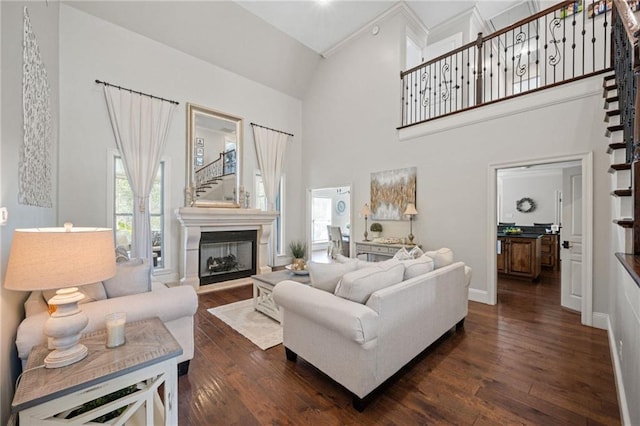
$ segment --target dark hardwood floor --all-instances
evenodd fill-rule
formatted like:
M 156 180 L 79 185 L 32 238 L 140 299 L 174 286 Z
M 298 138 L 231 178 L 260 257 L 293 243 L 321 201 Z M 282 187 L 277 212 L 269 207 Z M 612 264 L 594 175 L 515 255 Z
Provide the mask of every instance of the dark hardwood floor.
M 282 345 L 263 351 L 225 324 L 207 312 L 207 308 L 253 297 L 250 286 L 201 295 L 199 308 L 195 318 L 195 355 L 188 374 L 179 378 L 179 425 L 240 424 L 302 424 L 325 425 L 352 424 L 457 424 L 472 425 L 521 424 L 544 425 L 620 425 L 618 406 L 606 332 L 581 325 L 579 315 L 561 308 L 558 278 L 550 275 L 537 283 L 499 279 L 499 305 L 493 306 L 470 302 L 464 330 L 449 333 L 422 354 L 381 390 L 362 414 L 351 408 L 351 396 L 347 391 L 299 357 L 297 363 L 287 362 Z

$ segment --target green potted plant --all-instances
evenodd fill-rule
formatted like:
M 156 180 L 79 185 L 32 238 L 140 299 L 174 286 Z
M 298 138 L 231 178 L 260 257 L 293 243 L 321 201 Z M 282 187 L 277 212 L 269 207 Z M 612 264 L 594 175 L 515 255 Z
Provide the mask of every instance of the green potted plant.
M 307 246 L 306 242 L 298 240 L 294 240 L 289 243 L 289 250 L 291 254 L 293 259 L 292 261 L 293 269 L 298 270 L 302 270 L 306 268 L 306 261 L 305 261 L 307 254 Z
M 382 225 L 380 223 L 374 222 L 370 224 L 370 231 L 371 231 L 374 238 L 375 238 L 379 237 L 383 229 Z

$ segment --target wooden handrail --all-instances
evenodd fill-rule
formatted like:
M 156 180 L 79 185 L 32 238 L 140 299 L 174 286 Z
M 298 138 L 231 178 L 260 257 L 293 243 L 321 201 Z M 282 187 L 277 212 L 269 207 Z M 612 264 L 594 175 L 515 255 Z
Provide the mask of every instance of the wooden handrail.
M 613 0 L 614 6 L 617 11 L 623 25 L 627 34 L 629 40 L 632 44 L 636 43 L 637 39 L 640 34 L 640 26 L 638 23 L 632 10 L 626 1 L 622 0 Z

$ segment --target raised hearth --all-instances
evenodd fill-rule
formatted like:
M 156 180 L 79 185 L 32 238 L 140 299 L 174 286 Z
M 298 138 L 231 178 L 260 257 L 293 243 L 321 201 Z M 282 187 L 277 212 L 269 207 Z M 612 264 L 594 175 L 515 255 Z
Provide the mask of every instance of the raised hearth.
M 256 274 L 271 272 L 271 268 L 268 266 L 269 256 L 269 243 L 274 221 L 279 214 L 275 212 L 266 212 L 256 209 L 183 207 L 175 210 L 175 214 L 181 225 L 181 233 L 180 280 L 181 285 L 190 285 L 199 291 L 211 290 L 244 284 L 252 280 L 244 278 L 204 285 L 200 281 L 200 242 L 202 233 L 224 231 L 238 231 L 253 230 L 257 231 Z

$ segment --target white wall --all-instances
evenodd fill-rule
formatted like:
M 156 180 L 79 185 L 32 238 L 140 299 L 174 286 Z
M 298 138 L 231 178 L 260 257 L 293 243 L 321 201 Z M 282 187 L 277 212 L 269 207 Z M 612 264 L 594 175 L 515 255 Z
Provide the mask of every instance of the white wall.
M 452 248 L 458 257 L 474 269 L 473 288 L 480 292 L 487 291 L 487 242 L 488 182 L 488 165 L 594 151 L 595 188 L 594 201 L 594 241 L 608 242 L 610 220 L 606 147 L 601 96 L 602 80 L 597 78 L 554 91 L 566 95 L 565 100 L 555 100 L 540 110 L 534 106 L 544 103 L 548 94 L 533 95 L 476 110 L 477 119 L 471 122 L 472 112 L 427 124 L 426 128 L 442 128 L 435 133 L 400 142 L 396 128 L 400 122 L 400 87 L 396 77 L 404 61 L 399 52 L 404 39 L 402 18 L 396 16 L 381 23 L 379 36 L 363 36 L 323 62 L 317 72 L 304 105 L 305 146 L 303 161 L 308 187 L 326 187 L 332 180 L 353 182 L 353 205 L 360 206 L 369 200 L 369 175 L 373 171 L 417 166 L 417 205 L 419 213 L 413 231 L 418 243 L 429 249 L 445 246 Z M 594 311 L 608 311 L 608 243 L 594 246 Z M 404 235 L 408 227 L 406 222 L 385 222 L 385 235 Z M 352 224 L 353 235 L 362 235 L 364 223 L 361 219 Z M 492 119 L 488 115 L 500 107 L 507 112 Z M 323 164 L 332 164 L 332 174 L 324 173 Z M 585 93 L 587 97 L 579 97 L 577 93 Z
M 301 101 L 178 51 L 167 46 L 68 6 L 60 5 L 60 90 L 63 95 L 61 99 L 59 217 L 64 221 L 71 221 L 79 225 L 107 226 L 111 223 L 107 207 L 107 152 L 115 147 L 101 86 L 93 82 L 98 79 L 181 102 L 171 125 L 165 156 L 171 162 L 170 195 L 165 213 L 171 224 L 168 246 L 167 272 L 169 279 L 176 279 L 178 270 L 179 225 L 172 212 L 184 203 L 186 140 L 186 102 L 190 102 L 244 118 L 244 146 L 242 184 L 246 187 L 253 187 L 253 172 L 258 169 L 250 121 L 296 134 L 287 149 L 284 171 L 288 196 L 284 208 L 288 211 L 301 211 L 304 207 L 304 192 L 301 185 Z M 286 220 L 285 239 L 300 238 L 304 233 L 304 217 L 300 215 L 288 215 Z
M 56 187 L 59 103 L 58 94 L 58 2 L 39 2 L 31 1 L 19 2 L 1 2 L 1 54 L 2 58 L 1 87 L 2 96 L 1 103 L 2 120 L 0 149 L 2 153 L 0 167 L 1 172 L 0 205 L 8 207 L 9 213 L 9 221 L 1 230 L 0 268 L 3 277 L 9 255 L 14 229 L 19 228 L 57 225 L 56 214 Z M 18 171 L 19 149 L 23 139 L 22 98 L 22 63 L 23 9 L 24 5 L 28 7 L 32 28 L 37 38 L 42 59 L 45 65 L 51 90 L 50 101 L 52 128 L 52 148 L 53 208 L 40 208 L 18 204 Z M 10 405 L 13 395 L 14 383 L 20 368 L 15 346 L 16 329 L 24 314 L 22 305 L 27 293 L 6 290 L 2 286 L 0 293 L 1 328 L 0 333 L 0 424 L 7 424 L 10 412 Z
M 499 205 L 498 222 L 514 222 L 518 225 L 533 225 L 533 223 L 556 223 L 556 195 L 558 191 L 562 192 L 562 168 L 538 171 L 498 171 L 498 201 Z M 518 212 L 517 207 L 517 201 L 525 197 L 531 198 L 536 204 L 536 209 L 528 213 Z

